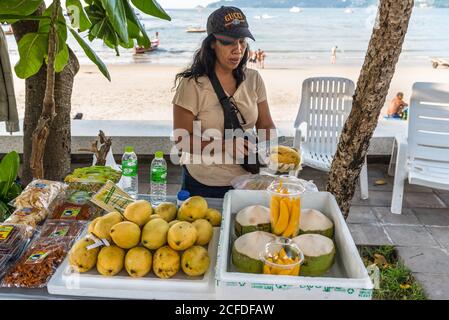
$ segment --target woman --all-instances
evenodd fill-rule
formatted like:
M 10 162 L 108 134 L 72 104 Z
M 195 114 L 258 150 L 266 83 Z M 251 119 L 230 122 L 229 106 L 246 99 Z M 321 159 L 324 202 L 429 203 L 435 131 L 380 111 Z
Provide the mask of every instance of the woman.
M 195 54 L 193 64 L 186 70 L 176 76 L 177 89 L 173 101 L 173 107 L 175 138 L 178 149 L 191 155 L 189 161 L 182 161 L 185 165 L 183 169 L 183 188 L 189 191 L 191 195 L 199 195 L 205 197 L 222 198 L 227 191 L 231 189 L 231 180 L 237 176 L 243 175 L 248 173 L 237 161 L 254 150 L 254 145 L 242 139 L 224 139 L 224 109 L 209 78 L 215 76 L 234 107 L 241 126 L 245 130 L 266 130 L 275 129 L 269 110 L 264 83 L 258 72 L 254 70 L 246 68 L 249 48 L 245 38 L 254 39 L 248 28 L 246 17 L 240 9 L 233 7 L 227 7 L 223 6 L 212 13 L 208 18 L 207 27 L 208 36 L 203 40 L 201 47 Z M 210 154 L 211 149 L 215 159 L 220 159 L 219 163 L 205 163 L 203 156 L 200 163 L 190 161 L 197 155 Z M 200 121 L 202 139 L 195 150 L 194 138 L 199 138 L 194 129 L 194 121 Z M 270 139 L 269 131 L 265 138 Z M 177 136 L 176 132 L 185 132 Z

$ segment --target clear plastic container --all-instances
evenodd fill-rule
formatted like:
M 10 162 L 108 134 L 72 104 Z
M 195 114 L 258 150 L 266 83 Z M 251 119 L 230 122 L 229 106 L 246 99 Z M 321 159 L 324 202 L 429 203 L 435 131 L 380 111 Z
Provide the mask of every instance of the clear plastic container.
M 283 275 L 298 276 L 300 273 L 300 267 L 304 260 L 304 256 L 302 252 L 296 244 L 291 239 L 282 237 L 266 243 L 265 249 L 262 253 L 260 258 L 264 262 L 263 273 L 271 275 Z
M 123 190 L 131 196 L 132 198 L 136 199 L 138 192 L 138 160 L 137 156 L 134 151 L 133 147 L 127 146 L 123 155 L 122 160 L 122 182 L 121 180 Z
M 274 235 L 292 238 L 297 235 L 299 228 L 301 205 L 300 196 L 304 193 L 305 189 L 302 185 L 289 182 L 284 182 L 281 180 L 273 182 L 267 189 L 270 195 L 270 214 L 271 230 Z
M 167 164 L 163 156 L 164 156 L 163 151 L 159 151 L 155 153 L 155 157 L 151 163 L 150 174 L 150 179 L 151 201 L 154 206 L 162 202 L 166 202 L 166 195 L 167 173 Z

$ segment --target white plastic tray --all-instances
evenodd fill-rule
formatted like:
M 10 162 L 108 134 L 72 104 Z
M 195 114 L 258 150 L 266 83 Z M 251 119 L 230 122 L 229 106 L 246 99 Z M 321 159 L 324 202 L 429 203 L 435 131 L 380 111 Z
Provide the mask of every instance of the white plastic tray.
M 152 272 L 146 276 L 141 278 L 133 278 L 127 275 L 125 270 L 116 276 L 112 277 L 106 277 L 99 274 L 95 268 L 87 273 L 81 273 L 71 272 L 67 257 L 54 274 L 47 287 L 50 294 L 73 296 L 98 297 L 118 298 L 141 299 L 215 299 L 214 280 L 216 259 L 219 234 L 219 228 L 214 228 L 214 233 L 211 241 L 208 246 L 208 250 L 210 258 L 210 265 L 209 269 L 204 276 L 198 277 L 189 277 L 180 270 L 173 278 L 167 279 L 160 279 Z
M 235 271 L 231 261 L 232 242 L 235 238 L 233 225 L 236 213 L 247 206 L 259 204 L 269 207 L 269 195 L 263 191 L 233 190 L 226 194 L 223 205 L 223 217 L 218 250 L 216 282 L 216 299 L 223 299 L 347 299 L 371 299 L 373 286 L 344 219 L 334 197 L 330 193 L 322 192 L 306 193 L 301 197 L 301 208 L 313 208 L 319 210 L 329 217 L 334 222 L 335 230 L 334 241 L 336 245 L 336 261 L 332 268 L 326 275 L 319 277 L 301 277 L 240 273 Z

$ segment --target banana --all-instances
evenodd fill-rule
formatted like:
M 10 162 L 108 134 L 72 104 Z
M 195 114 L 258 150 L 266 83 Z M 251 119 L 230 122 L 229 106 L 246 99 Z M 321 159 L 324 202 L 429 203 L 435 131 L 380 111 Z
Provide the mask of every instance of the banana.
M 279 218 L 276 224 L 273 232 L 277 235 L 281 235 L 284 232 L 288 225 L 289 219 L 288 201 L 290 201 L 286 198 L 285 198 L 280 201 L 280 213 Z

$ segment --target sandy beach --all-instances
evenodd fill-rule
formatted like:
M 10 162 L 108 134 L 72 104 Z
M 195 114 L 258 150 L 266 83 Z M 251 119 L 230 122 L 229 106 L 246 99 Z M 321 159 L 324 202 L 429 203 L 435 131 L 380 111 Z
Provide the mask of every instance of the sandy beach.
M 84 115 L 83 119 L 112 120 L 172 120 L 172 114 L 171 101 L 174 94 L 173 88 L 175 75 L 183 68 L 178 66 L 165 66 L 146 64 L 121 64 L 108 66 L 112 78 L 111 82 L 104 78 L 94 65 L 82 65 L 80 70 L 76 77 L 72 100 L 72 115 L 80 112 Z M 353 65 L 309 64 L 303 67 L 297 67 L 289 69 L 270 68 L 267 61 L 267 68 L 259 70 L 265 82 L 272 116 L 275 121 L 293 121 L 297 114 L 300 98 L 301 83 L 305 79 L 312 76 L 341 76 L 349 78 L 356 82 L 360 73 L 361 65 Z M 420 65 L 399 64 L 391 85 L 387 101 L 393 97 L 397 91 L 404 91 L 407 103 L 409 99 L 413 83 L 419 81 L 446 82 L 449 77 L 449 69 L 445 68 L 432 69 L 429 61 Z M 15 86 L 19 112 L 19 116 L 23 119 L 25 92 L 24 80 L 15 78 Z

